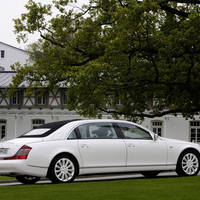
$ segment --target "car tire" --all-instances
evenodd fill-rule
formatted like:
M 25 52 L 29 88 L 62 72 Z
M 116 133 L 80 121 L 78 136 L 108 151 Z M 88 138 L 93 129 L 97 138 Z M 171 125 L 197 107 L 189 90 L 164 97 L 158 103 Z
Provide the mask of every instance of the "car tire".
M 188 150 L 186 151 L 185 151 L 180 155 L 178 160 L 177 165 L 176 171 L 179 176 L 195 176 L 199 173 L 200 167 L 200 157 L 198 153 L 192 150 Z
M 55 157 L 51 163 L 49 169 L 49 179 L 50 179 L 52 183 L 64 183 L 73 182 L 78 173 L 78 166 L 76 161 L 72 156 L 68 155 L 60 155 L 56 157 Z
M 20 182 L 24 184 L 34 184 L 40 180 L 40 177 L 28 176 L 16 176 L 16 179 Z
M 161 172 L 153 171 L 148 171 L 146 172 L 141 172 L 142 175 L 148 178 L 154 178 Z

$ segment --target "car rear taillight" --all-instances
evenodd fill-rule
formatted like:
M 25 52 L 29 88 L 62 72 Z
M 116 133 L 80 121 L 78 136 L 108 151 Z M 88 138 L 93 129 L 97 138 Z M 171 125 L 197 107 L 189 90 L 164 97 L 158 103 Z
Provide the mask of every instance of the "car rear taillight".
M 27 159 L 28 155 L 32 148 L 28 146 L 24 145 L 25 146 L 22 146 L 18 152 L 13 156 L 11 157 L 3 158 L 0 160 L 8 160 L 23 159 Z

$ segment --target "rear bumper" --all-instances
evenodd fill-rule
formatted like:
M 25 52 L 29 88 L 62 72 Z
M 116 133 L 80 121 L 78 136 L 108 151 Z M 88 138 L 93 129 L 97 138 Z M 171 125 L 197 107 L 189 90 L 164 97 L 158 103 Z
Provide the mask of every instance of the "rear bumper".
M 0 175 L 13 176 L 21 175 L 25 175 L 41 177 L 46 177 L 47 172 L 48 168 L 33 166 L 28 166 L 26 160 L 0 160 Z

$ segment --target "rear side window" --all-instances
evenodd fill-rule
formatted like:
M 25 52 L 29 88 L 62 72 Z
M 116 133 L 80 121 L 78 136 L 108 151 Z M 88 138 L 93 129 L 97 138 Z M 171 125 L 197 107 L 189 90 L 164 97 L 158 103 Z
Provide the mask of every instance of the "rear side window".
M 139 139 L 152 140 L 152 138 L 150 134 L 145 130 L 144 130 L 141 128 L 134 125 L 123 123 L 118 123 L 118 125 L 122 132 L 126 140 L 127 139 Z
M 101 122 L 99 123 L 90 123 L 82 125 L 77 128 L 79 132 L 82 139 L 113 139 L 118 138 L 117 135 L 117 134 L 112 124 L 113 123 L 107 123 Z
M 75 131 L 71 131 L 73 132 L 69 135 L 68 139 L 70 140 L 71 139 L 78 139 L 76 134 Z

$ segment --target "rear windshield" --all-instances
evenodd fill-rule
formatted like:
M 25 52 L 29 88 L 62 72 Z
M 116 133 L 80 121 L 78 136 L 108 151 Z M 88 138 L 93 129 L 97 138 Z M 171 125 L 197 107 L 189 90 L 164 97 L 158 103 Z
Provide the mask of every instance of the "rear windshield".
M 34 129 L 29 131 L 22 136 L 39 136 L 44 134 L 48 131 L 52 129 L 46 128 L 47 129 L 43 128 L 45 129 L 40 128 L 42 129 Z
M 33 129 L 20 136 L 19 137 L 19 138 L 34 137 L 34 138 L 37 137 L 45 137 L 51 134 L 55 131 L 60 128 L 66 124 L 77 120 L 64 120 L 66 121 L 61 121 L 55 122 L 44 124 L 35 128 L 36 129 Z

